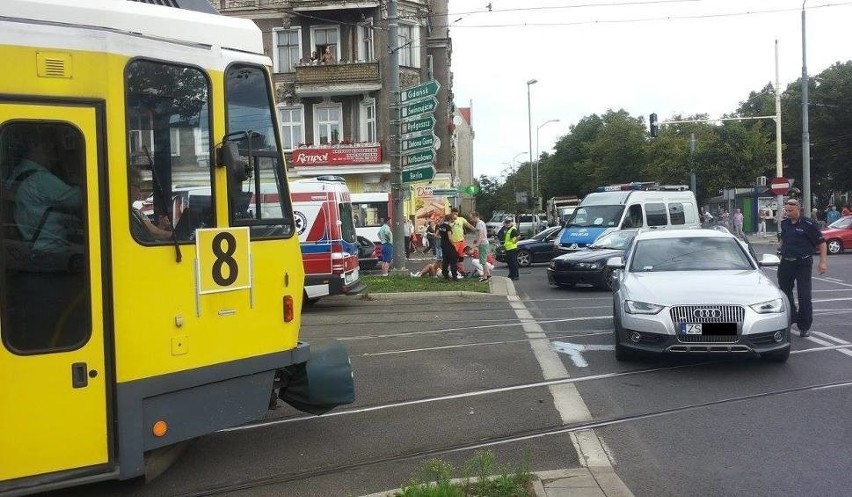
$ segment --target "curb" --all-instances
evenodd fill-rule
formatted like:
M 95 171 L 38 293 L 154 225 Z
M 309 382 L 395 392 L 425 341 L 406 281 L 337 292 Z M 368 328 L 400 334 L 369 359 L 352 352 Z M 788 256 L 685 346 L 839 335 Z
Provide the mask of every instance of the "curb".
M 535 472 L 530 473 L 535 477 L 532 484 L 535 497 L 633 497 L 632 493 L 620 481 L 612 470 L 608 468 L 597 474 L 589 468 L 575 468 Z M 397 494 L 401 495 L 402 490 L 398 488 L 369 494 L 360 497 L 393 497 Z M 467 480 L 462 478 L 451 479 L 451 483 L 457 484 Z
M 405 292 L 388 293 L 382 292 L 370 293 L 364 292 L 357 297 L 364 300 L 411 300 L 416 297 L 461 297 L 490 296 L 495 294 L 488 292 L 480 292 L 450 290 L 446 291 Z

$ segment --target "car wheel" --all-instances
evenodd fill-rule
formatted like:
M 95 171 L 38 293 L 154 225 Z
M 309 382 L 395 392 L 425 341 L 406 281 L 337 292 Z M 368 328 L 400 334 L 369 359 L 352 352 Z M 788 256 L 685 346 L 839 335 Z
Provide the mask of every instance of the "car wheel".
M 764 360 L 772 362 L 783 363 L 787 361 L 789 357 L 790 353 L 790 347 L 787 347 L 786 349 L 779 351 L 764 353 L 760 355 Z
M 519 267 L 526 267 L 530 266 L 531 262 L 531 255 L 529 251 L 525 250 L 519 250 L 517 254 L 517 260 Z
M 840 253 L 843 249 L 842 245 L 840 240 L 836 239 L 832 239 L 827 242 L 827 247 L 828 253 L 833 255 Z
M 600 284 L 601 288 L 611 291 L 613 290 L 613 268 L 608 267 L 603 270 L 602 275 L 602 279 Z

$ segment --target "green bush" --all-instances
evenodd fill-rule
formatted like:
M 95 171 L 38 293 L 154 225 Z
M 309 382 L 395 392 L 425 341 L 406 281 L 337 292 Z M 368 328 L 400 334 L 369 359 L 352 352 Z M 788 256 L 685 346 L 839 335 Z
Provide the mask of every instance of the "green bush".
M 496 457 L 491 450 L 475 451 L 474 456 L 464 464 L 460 480 L 456 484 L 452 481 L 455 470 L 451 463 L 438 459 L 432 459 L 426 462 L 420 472 L 420 476 L 415 478 L 394 495 L 398 497 L 530 497 L 534 495 L 531 484 L 533 477 L 529 470 L 529 462 L 526 454 L 520 468 L 511 473 L 507 466 L 501 466 L 496 476 L 492 474 L 496 466 Z

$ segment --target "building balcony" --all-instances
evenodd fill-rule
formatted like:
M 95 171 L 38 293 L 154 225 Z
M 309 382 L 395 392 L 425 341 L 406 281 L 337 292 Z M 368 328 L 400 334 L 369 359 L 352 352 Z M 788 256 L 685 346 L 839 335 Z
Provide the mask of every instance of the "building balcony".
M 323 11 L 355 9 L 375 8 L 379 6 L 380 2 L 376 0 L 352 0 L 348 1 L 344 0 L 289 0 L 292 10 L 298 12 Z
M 298 97 L 317 97 L 339 95 L 353 95 L 381 89 L 382 85 L 378 62 L 353 62 L 349 63 L 310 65 L 301 65 L 296 67 L 295 93 Z

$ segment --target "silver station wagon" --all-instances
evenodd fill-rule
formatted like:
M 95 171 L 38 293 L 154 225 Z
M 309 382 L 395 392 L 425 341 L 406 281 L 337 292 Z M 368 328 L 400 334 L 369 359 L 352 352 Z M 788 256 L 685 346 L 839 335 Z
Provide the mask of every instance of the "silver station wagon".
M 780 262 L 777 256 L 766 253 L 758 263 L 732 234 L 715 230 L 689 229 L 681 230 L 639 232 L 625 257 L 613 257 L 606 262 L 609 267 L 616 269 L 613 292 L 613 308 L 616 356 L 617 360 L 629 360 L 639 353 L 727 353 L 758 354 L 765 359 L 778 362 L 786 361 L 790 352 L 790 309 L 786 298 L 774 282 L 761 271 L 760 266 L 777 266 Z

